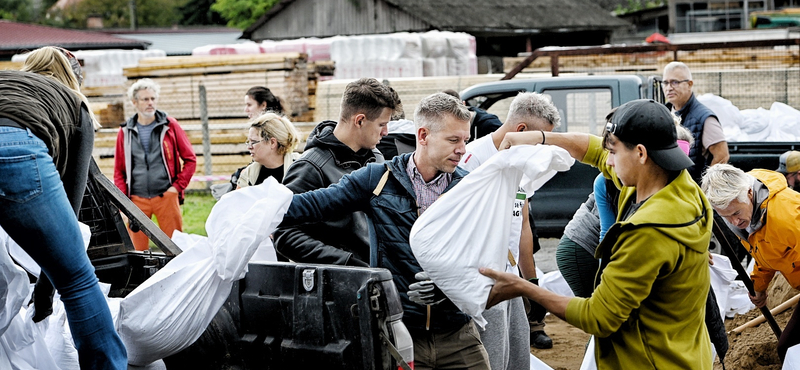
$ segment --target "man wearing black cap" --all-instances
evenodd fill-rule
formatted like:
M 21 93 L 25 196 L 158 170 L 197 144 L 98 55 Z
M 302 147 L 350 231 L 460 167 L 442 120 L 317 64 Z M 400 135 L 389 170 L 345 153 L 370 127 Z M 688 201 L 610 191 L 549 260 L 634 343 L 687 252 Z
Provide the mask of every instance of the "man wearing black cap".
M 547 310 L 596 337 L 595 358 L 598 369 L 637 369 L 641 368 L 678 369 L 711 369 L 713 360 L 709 335 L 704 323 L 706 299 L 710 285 L 708 245 L 711 235 L 712 211 L 709 203 L 686 169 L 694 164 L 677 145 L 675 124 L 667 108 L 653 100 L 635 100 L 619 107 L 608 124 L 603 138 L 581 133 L 527 132 L 507 134 L 500 148 L 521 144 L 548 144 L 565 148 L 575 158 L 594 166 L 620 187 L 618 219 L 597 248 L 596 257 L 601 259 L 601 274 L 591 298 L 573 298 L 561 296 L 538 287 L 512 274 L 481 269 L 482 273 L 496 280 L 487 305 L 522 295 L 541 303 Z
M 785 177 L 790 188 L 796 191 L 800 191 L 800 174 L 800 152 L 796 151 L 787 151 L 780 156 L 779 168 L 775 171 L 782 173 Z

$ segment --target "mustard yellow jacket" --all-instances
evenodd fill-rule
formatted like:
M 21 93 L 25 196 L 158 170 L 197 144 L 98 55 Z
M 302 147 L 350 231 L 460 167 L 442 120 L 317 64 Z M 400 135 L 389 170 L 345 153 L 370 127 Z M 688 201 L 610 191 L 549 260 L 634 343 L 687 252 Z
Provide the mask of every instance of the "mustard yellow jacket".
M 756 291 L 765 291 L 776 271 L 780 271 L 792 287 L 800 289 L 800 252 L 797 248 L 800 237 L 800 194 L 788 188 L 784 175 L 773 171 L 756 169 L 748 172 L 769 189 L 769 196 L 765 199 L 756 199 L 756 205 L 761 211 L 761 220 L 751 220 L 751 224 L 755 221 L 760 221 L 761 227 L 748 236 L 746 240 L 740 237 L 741 242 L 756 262 L 754 270 L 751 276 Z
M 704 195 L 687 171 L 683 171 L 665 187 L 650 197 L 629 219 L 615 222 L 597 249 L 596 257 L 602 258 L 603 269 L 593 295 L 589 298 L 574 298 L 568 304 L 566 318 L 569 323 L 596 336 L 596 357 L 598 369 L 712 369 L 711 344 L 704 321 L 706 300 L 710 284 L 708 248 L 712 227 L 713 216 L 711 207 Z M 598 167 L 606 177 L 620 184 L 613 169 L 606 165 L 607 151 L 602 148 L 601 138 L 593 136 L 590 140 L 590 147 L 582 162 Z M 635 187 L 621 187 L 619 214 L 628 203 L 635 201 Z

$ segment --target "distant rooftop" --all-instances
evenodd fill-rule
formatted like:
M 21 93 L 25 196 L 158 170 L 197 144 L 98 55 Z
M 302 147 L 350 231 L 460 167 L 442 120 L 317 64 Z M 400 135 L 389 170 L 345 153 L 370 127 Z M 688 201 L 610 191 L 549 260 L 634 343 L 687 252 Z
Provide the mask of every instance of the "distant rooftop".
M 64 29 L 39 25 L 21 23 L 4 20 L 0 20 L 0 46 L 0 59 L 9 59 L 12 55 L 36 49 L 43 46 L 58 46 L 72 50 L 123 49 L 147 49 L 150 43 L 141 39 L 131 37 L 127 38 L 118 37 L 101 32 L 80 30 Z
M 231 44 L 247 42 L 249 40 L 239 39 L 242 34 L 241 30 L 224 27 L 193 27 L 191 28 L 157 28 L 130 30 L 121 29 L 109 30 L 102 31 L 120 38 L 145 40 L 151 44 L 149 48 L 164 50 L 168 56 L 175 55 L 191 55 L 193 49 L 197 47 L 214 44 Z

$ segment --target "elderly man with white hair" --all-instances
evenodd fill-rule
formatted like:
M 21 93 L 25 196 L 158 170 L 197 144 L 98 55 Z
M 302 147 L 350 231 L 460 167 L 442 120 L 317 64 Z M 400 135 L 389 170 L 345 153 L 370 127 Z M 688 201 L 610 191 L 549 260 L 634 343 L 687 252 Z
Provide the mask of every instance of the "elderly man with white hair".
M 751 275 L 756 295 L 749 298 L 756 306 L 763 307 L 766 303 L 768 286 L 776 271 L 781 272 L 792 287 L 796 289 L 800 288 L 800 253 L 797 246 L 800 242 L 800 193 L 789 188 L 785 178 L 781 173 L 757 168 L 747 173 L 726 163 L 709 167 L 703 177 L 702 189 L 715 211 L 724 218 L 729 226 L 739 238 L 743 246 L 755 260 L 755 267 Z M 796 308 L 778 343 L 778 354 L 783 361 L 788 348 L 800 342 L 800 330 L 795 330 L 799 312 Z
M 141 79 L 133 84 L 128 91 L 128 95 L 137 113 L 122 124 L 118 133 L 115 152 L 114 177 L 115 185 L 125 194 L 149 217 L 156 216 L 160 228 L 170 238 L 176 229 L 182 231 L 182 218 L 180 206 L 183 200 L 184 191 L 188 186 L 196 168 L 196 156 L 187 135 L 176 120 L 157 108 L 160 86 L 150 79 Z M 135 250 L 149 250 L 149 240 L 143 231 L 128 228 Z

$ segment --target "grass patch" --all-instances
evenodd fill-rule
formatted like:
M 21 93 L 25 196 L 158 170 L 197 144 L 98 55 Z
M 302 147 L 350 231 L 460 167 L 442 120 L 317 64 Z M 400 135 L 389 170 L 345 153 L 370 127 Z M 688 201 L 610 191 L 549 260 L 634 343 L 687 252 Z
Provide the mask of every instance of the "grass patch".
M 185 233 L 207 236 L 205 228 L 205 223 L 216 201 L 210 193 L 198 192 L 192 192 L 185 195 L 184 205 L 182 205 L 183 227 Z

